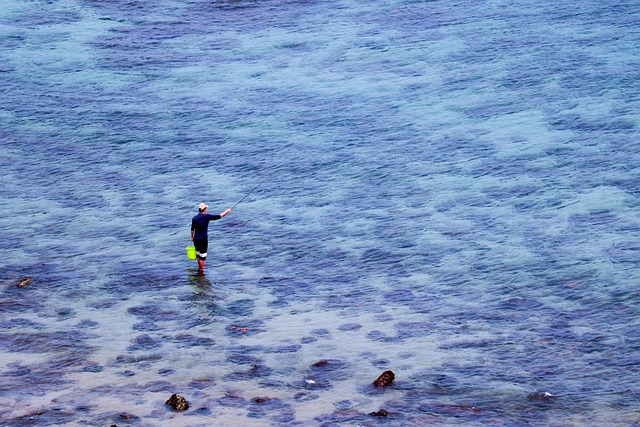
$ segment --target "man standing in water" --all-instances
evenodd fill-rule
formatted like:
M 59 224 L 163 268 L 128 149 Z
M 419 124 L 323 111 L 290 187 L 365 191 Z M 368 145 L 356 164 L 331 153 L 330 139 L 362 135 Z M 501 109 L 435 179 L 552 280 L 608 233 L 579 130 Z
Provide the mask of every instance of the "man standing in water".
M 204 263 L 207 256 L 208 244 L 208 226 L 210 221 L 219 219 L 229 214 L 232 210 L 228 209 L 217 215 L 207 214 L 207 205 L 204 203 L 200 203 L 198 207 L 198 214 L 193 217 L 191 227 L 191 240 L 193 241 L 196 251 L 196 256 L 200 273 L 204 272 Z

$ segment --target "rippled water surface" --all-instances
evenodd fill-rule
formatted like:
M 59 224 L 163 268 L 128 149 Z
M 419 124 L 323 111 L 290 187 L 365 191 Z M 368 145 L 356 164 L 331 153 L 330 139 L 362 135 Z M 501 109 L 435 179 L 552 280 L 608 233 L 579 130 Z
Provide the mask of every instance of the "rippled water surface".
M 104 425 L 173 426 L 378 426 L 532 426 L 639 425 L 640 281 L 640 3 L 636 1 L 413 1 L 184 1 L 4 0 L 0 11 L 0 386 L 2 426 Z M 190 220 L 202 200 L 217 214 L 252 191 L 228 216 L 211 224 L 209 256 L 204 276 L 186 256 Z M 175 392 L 186 398 L 191 408 L 180 413 L 164 403 Z M 377 389 L 371 383 L 385 370 L 394 371 L 395 381 Z M 369 415 L 384 408 L 388 417 Z

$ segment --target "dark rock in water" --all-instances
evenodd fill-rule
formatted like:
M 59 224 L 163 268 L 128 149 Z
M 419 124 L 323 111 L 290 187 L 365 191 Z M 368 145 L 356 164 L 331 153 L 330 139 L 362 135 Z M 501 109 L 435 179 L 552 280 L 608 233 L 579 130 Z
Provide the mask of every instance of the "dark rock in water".
M 294 413 L 287 413 L 283 414 L 277 415 L 271 419 L 278 425 L 292 425 L 295 419 L 295 417 Z
M 263 397 L 255 397 L 250 400 L 251 406 L 250 410 L 257 411 L 271 411 L 284 409 L 289 406 L 279 398 Z
M 177 394 L 173 394 L 165 403 L 171 406 L 174 410 L 181 411 L 187 410 L 189 407 L 189 405 L 185 398 Z
M 40 330 L 45 328 L 44 324 L 36 323 L 30 320 L 22 318 L 12 318 L 4 322 L 0 322 L 0 330 L 5 330 L 17 328 L 27 328 Z
M 266 377 L 272 374 L 273 370 L 269 367 L 265 365 L 254 364 L 248 371 L 236 371 L 230 374 L 227 374 L 223 379 L 231 381 L 243 380 L 252 379 L 250 378 Z
M 31 276 L 28 276 L 21 278 L 16 285 L 18 288 L 24 287 L 31 283 L 33 279 Z
M 193 411 L 199 415 L 211 415 L 212 411 L 210 408 L 205 407 L 201 407 Z
M 366 335 L 366 338 L 374 341 L 378 341 L 384 343 L 402 342 L 403 338 L 407 337 L 406 335 L 402 336 L 400 334 L 396 336 L 388 336 L 383 332 L 379 330 L 375 330 L 370 332 Z
M 129 351 L 133 351 L 149 349 L 154 349 L 159 347 L 163 344 L 160 341 L 153 338 L 147 334 L 142 335 L 138 336 L 132 340 L 132 344 L 126 349 Z
M 68 425 L 72 423 L 77 415 L 73 412 L 59 408 L 50 410 L 46 409 L 28 413 L 18 417 L 8 419 L 4 418 L 4 406 L 3 409 L 3 416 L 2 421 L 6 420 L 9 422 L 1 424 L 4 426 L 43 426 Z
M 112 300 L 99 300 L 101 301 L 96 301 L 90 302 L 85 305 L 89 308 L 98 309 L 106 309 L 111 307 L 116 304 L 116 301 Z
M 234 390 L 230 390 L 226 392 L 225 396 L 222 397 L 216 400 L 220 405 L 228 407 L 240 407 L 245 406 L 247 402 L 246 399 L 240 396 Z
M 141 391 L 157 392 L 170 391 L 174 386 L 170 382 L 166 381 L 154 381 L 147 384 L 139 385 L 138 386 Z
M 20 299 L 18 300 L 14 298 L 7 298 L 5 299 L 0 299 L 0 312 L 4 313 L 15 312 L 32 312 L 37 310 L 40 304 L 36 299 L 26 298 Z
M 319 387 L 323 388 L 331 386 L 331 382 L 337 379 L 343 378 L 351 376 L 348 364 L 344 361 L 333 359 L 324 359 L 310 365 L 307 371 L 307 375 L 305 379 L 305 388 L 314 388 Z
M 334 403 L 334 406 L 337 410 L 342 411 L 348 410 L 353 408 L 353 404 L 350 400 L 346 399 L 338 402 Z
M 43 332 L 37 333 L 28 333 L 24 332 L 15 334 L 4 334 L 0 336 L 0 345 L 12 352 L 45 353 L 53 351 L 59 352 L 65 350 L 74 350 L 76 359 L 85 347 L 84 340 L 88 339 L 88 335 L 78 331 L 72 330 L 63 331 L 47 333 Z M 53 343 L 57 344 L 54 346 L 50 345 Z
M 141 332 L 152 331 L 158 331 L 162 329 L 162 328 L 155 323 L 154 322 L 150 322 L 144 321 L 146 322 L 140 322 L 133 325 L 133 329 L 137 331 L 143 331 Z
M 378 341 L 385 341 L 386 337 L 385 333 L 379 330 L 375 330 L 368 333 L 367 332 L 366 338 L 371 340 Z
M 415 413 L 415 403 L 406 398 L 411 397 L 411 393 L 398 399 L 393 399 L 385 402 L 384 405 L 387 409 L 386 410 L 394 414 L 407 413 Z
M 317 368 L 325 367 L 329 363 L 325 360 L 321 360 L 321 361 L 315 363 L 311 365 L 312 367 Z
M 410 379 L 414 382 L 427 384 L 431 387 L 428 391 L 429 394 L 434 395 L 446 395 L 454 393 L 460 386 L 459 381 L 454 377 L 449 375 L 433 372 L 429 370 L 425 370 L 412 375 Z
M 80 328 L 95 328 L 99 326 L 98 322 L 91 320 L 87 319 L 83 319 L 85 320 L 80 321 L 77 326 Z
M 344 362 L 339 360 L 333 359 L 324 359 L 310 365 L 310 371 L 314 372 L 321 371 L 333 371 L 345 368 L 348 365 Z
M 57 316 L 60 320 L 64 320 L 75 317 L 76 315 L 76 311 L 70 308 L 62 308 L 55 311 Z
M 362 328 L 362 325 L 358 323 L 347 323 L 345 324 L 339 325 L 337 329 L 341 331 L 356 331 Z
M 379 314 L 374 316 L 374 319 L 378 322 L 387 322 L 393 320 L 393 316 L 389 315 L 390 314 L 382 313 L 384 314 Z
M 228 361 L 235 364 L 258 364 L 262 363 L 262 359 L 254 356 L 247 355 L 243 353 L 234 353 L 227 357 Z
M 196 378 L 191 381 L 188 385 L 193 388 L 200 390 L 217 385 L 215 379 L 211 378 Z
M 284 308 L 289 306 L 290 304 L 286 299 L 282 297 L 279 297 L 267 305 L 271 308 Z
M 359 425 L 366 420 L 366 415 L 354 409 L 350 409 L 352 410 L 337 411 L 331 414 L 327 414 L 321 415 L 315 418 L 315 420 L 318 424 L 316 425 L 327 426 L 352 425 Z
M 302 348 L 302 346 L 297 344 L 291 344 L 293 345 L 288 345 L 273 347 L 267 347 L 262 350 L 266 353 L 273 353 L 277 354 L 288 353 L 294 353 L 298 351 Z
M 388 386 L 395 379 L 395 375 L 391 370 L 387 370 L 382 373 L 372 384 L 376 387 L 381 387 Z
M 280 380 L 268 379 L 260 381 L 259 380 L 258 384 L 260 387 L 269 388 L 282 389 L 288 387 L 288 383 Z
M 390 413 L 383 409 L 378 410 L 380 411 L 368 413 L 370 414 L 369 415 L 377 417 L 385 417 L 389 415 L 389 414 Z
M 318 399 L 320 397 L 317 394 L 304 391 L 303 392 L 299 392 L 294 395 L 294 400 L 299 401 L 306 401 Z
M 313 336 L 320 337 L 326 337 L 330 336 L 330 334 L 329 330 L 323 328 L 321 329 L 315 329 L 311 331 L 311 333 Z
M 181 313 L 170 308 L 166 308 L 164 304 L 160 303 L 149 303 L 138 306 L 130 307 L 127 312 L 137 317 L 144 318 L 148 321 L 163 321 L 163 322 L 180 319 Z
M 115 420 L 126 423 L 126 424 L 137 423 L 140 419 L 139 417 L 133 414 L 125 413 L 120 413 L 114 417 L 112 418 Z
M 527 396 L 529 400 L 537 401 L 542 402 L 550 402 L 556 398 L 557 396 L 550 393 L 546 391 L 537 391 L 532 393 L 531 393 Z

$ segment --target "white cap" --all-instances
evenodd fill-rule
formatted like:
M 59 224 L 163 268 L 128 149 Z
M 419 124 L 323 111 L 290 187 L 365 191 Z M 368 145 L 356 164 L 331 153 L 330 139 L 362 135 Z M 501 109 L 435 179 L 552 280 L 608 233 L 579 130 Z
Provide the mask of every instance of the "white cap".
M 208 206 L 204 203 L 200 203 L 198 207 L 199 212 L 200 211 L 204 211 L 207 207 Z

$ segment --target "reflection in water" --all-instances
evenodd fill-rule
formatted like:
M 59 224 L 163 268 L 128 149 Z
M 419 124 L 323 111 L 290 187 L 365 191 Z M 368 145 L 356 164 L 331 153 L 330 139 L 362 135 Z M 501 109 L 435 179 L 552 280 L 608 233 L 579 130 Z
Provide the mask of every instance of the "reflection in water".
M 195 310 L 200 321 L 208 323 L 214 321 L 216 316 L 222 313 L 222 308 L 221 304 L 223 299 L 222 292 L 215 282 L 210 279 L 206 274 L 195 269 L 190 269 L 188 277 L 191 292 L 188 297 L 189 305 Z

